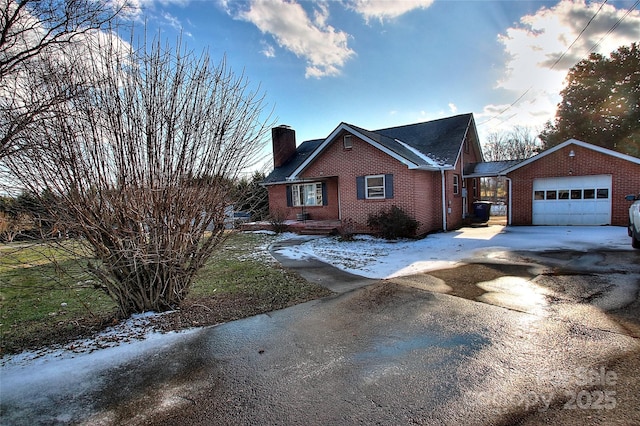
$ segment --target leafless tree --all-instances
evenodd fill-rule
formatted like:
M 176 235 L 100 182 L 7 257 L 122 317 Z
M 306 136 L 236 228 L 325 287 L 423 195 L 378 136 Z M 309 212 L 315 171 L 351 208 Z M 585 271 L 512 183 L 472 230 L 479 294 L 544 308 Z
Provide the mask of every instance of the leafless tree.
M 50 109 L 74 94 L 68 86 L 57 92 L 38 90 L 57 68 L 49 66 L 57 55 L 64 55 L 67 48 L 85 36 L 110 25 L 117 15 L 129 9 L 126 2 L 114 7 L 118 3 L 92 0 L 0 0 L 0 159 L 21 147 L 25 140 L 21 134 L 29 124 L 41 118 Z
M 107 292 L 117 303 L 122 315 L 151 310 L 160 311 L 176 307 L 187 295 L 194 277 L 225 237 L 225 210 L 232 201 L 231 193 L 238 174 L 257 158 L 272 124 L 264 109 L 264 99 L 243 75 L 237 76 L 222 62 L 215 66 L 206 54 L 197 56 L 180 47 L 173 49 L 155 42 L 152 47 L 122 55 L 120 47 L 108 42 L 89 50 L 93 67 L 89 83 L 73 97 L 49 111 L 46 118 L 29 127 L 26 137 L 39 141 L 5 158 L 6 165 L 23 186 L 34 193 L 53 193 L 60 202 L 51 214 L 90 246 L 97 261 L 89 263 L 88 268 L 97 278 L 97 286 Z M 68 85 L 73 73 L 60 80 L 49 81 L 55 90 Z
M 494 132 L 489 134 L 486 141 L 482 146 L 484 157 L 486 161 L 524 160 L 537 154 L 542 148 L 542 144 L 538 137 L 539 132 L 534 131 L 532 128 L 525 126 L 514 126 L 510 131 L 500 132 Z M 484 194 L 491 194 L 495 202 L 499 197 L 499 192 L 503 191 L 505 186 L 502 178 L 490 178 L 483 178 L 481 181 L 481 189 Z
M 487 142 L 483 144 L 483 152 L 485 160 L 490 161 L 495 161 L 525 159 L 532 157 L 542 149 L 542 145 L 537 135 L 539 133 L 526 126 L 514 126 L 510 131 L 504 132 L 494 132 L 489 134 L 487 138 Z

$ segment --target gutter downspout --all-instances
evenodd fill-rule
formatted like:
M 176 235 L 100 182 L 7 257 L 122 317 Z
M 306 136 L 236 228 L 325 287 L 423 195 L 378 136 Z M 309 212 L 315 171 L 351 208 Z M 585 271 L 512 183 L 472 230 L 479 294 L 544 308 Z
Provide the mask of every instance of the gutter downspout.
M 508 185 L 508 195 L 509 199 L 507 209 L 508 207 L 507 224 L 509 227 L 512 223 L 512 179 L 505 176 L 506 181 L 507 179 Z
M 442 199 L 443 231 L 447 232 L 446 204 L 446 194 L 445 189 L 446 191 L 445 180 L 445 173 L 444 169 L 441 169 L 442 191 Z

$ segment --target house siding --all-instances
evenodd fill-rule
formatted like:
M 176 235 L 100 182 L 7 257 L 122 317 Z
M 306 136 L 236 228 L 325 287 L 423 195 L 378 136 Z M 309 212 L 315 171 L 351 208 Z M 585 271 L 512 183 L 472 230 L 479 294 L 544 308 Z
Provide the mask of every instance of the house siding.
M 299 213 L 307 213 L 312 220 L 330 220 L 339 219 L 338 180 L 334 177 L 330 178 L 325 178 L 314 180 L 314 182 L 324 182 L 326 185 L 326 194 L 327 196 L 326 205 L 318 206 L 295 207 L 287 205 L 287 185 L 284 184 L 272 185 L 267 186 L 269 203 L 269 210 L 272 216 L 276 216 L 281 219 L 294 220 Z
M 315 160 L 303 174 L 302 178 L 311 180 L 325 176 L 339 176 L 338 181 L 340 201 L 341 219 L 351 219 L 357 227 L 358 231 L 365 232 L 370 230 L 366 225 L 368 216 L 394 205 L 402 209 L 421 223 L 418 233 L 426 232 L 426 225 L 422 223 L 417 203 L 418 196 L 415 181 L 415 172 L 410 170 L 404 165 L 383 152 L 352 135 L 352 148 L 344 149 L 342 142 L 342 135 L 338 135 Z M 358 199 L 356 182 L 358 177 L 363 176 L 393 174 L 393 198 L 376 200 Z
M 345 129 L 332 135 L 333 138 L 298 177 L 296 181 L 314 182 L 321 181 L 327 183 L 328 202 L 326 206 L 303 208 L 311 220 L 352 220 L 356 227 L 356 232 L 371 232 L 366 224 L 369 216 L 395 205 L 419 222 L 418 234 L 422 235 L 443 229 L 443 202 L 442 198 L 443 174 L 440 170 L 433 171 L 410 169 L 407 165 L 356 136 L 351 134 L 351 148 L 344 148 L 343 137 L 348 131 Z M 454 170 L 444 171 L 446 230 L 456 229 L 464 224 L 464 210 L 462 192 L 464 179 L 463 172 L 464 164 L 481 161 L 481 155 L 474 126 L 470 126 L 467 136 L 468 150 L 465 149 L 464 141 L 457 141 L 460 151 Z M 358 180 L 362 183 L 363 177 L 374 175 L 393 175 L 393 188 L 388 188 L 386 194 L 392 189 L 393 196 L 385 199 L 362 199 L 362 188 L 358 197 Z M 285 182 L 268 185 L 270 209 L 271 214 L 290 220 L 296 219 L 297 214 L 302 213 L 302 208 L 287 206 Z M 453 194 L 453 184 L 454 174 L 459 176 L 459 194 Z M 468 203 L 474 202 L 469 193 Z
M 575 176 L 612 175 L 612 186 L 611 197 L 612 203 L 611 224 L 617 226 L 626 226 L 628 222 L 628 213 L 629 203 L 623 198 L 629 194 L 637 194 L 640 190 L 640 165 L 577 145 L 572 144 L 517 169 L 507 175 L 512 181 L 512 225 L 532 225 L 533 180 L 537 178 L 543 178 Z M 571 149 L 575 154 L 574 158 L 569 156 Z

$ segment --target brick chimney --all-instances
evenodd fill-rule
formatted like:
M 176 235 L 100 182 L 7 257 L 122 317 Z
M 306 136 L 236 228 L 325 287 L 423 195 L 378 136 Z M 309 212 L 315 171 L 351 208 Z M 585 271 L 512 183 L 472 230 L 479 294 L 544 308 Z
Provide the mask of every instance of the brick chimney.
M 294 154 L 296 150 L 296 144 L 295 131 L 288 126 L 284 125 L 280 125 L 272 129 L 272 143 L 274 162 L 274 168 L 280 167 L 288 161 Z

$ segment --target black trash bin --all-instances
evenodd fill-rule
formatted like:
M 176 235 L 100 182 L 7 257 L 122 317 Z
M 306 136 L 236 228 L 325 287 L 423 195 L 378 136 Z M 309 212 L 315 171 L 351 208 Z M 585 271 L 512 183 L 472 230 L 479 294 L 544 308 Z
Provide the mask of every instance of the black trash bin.
M 477 201 L 473 203 L 473 207 L 474 217 L 476 222 L 482 222 L 480 223 L 488 222 L 490 217 L 490 211 L 492 203 L 487 201 Z

